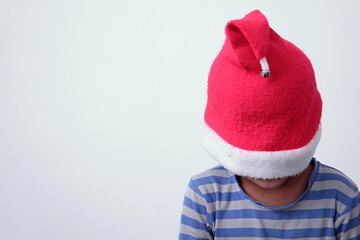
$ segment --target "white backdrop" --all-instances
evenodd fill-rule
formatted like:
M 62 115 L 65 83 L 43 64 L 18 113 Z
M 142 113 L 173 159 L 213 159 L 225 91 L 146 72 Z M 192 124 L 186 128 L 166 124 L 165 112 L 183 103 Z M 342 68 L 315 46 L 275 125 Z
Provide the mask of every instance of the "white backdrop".
M 125 239 L 176 239 L 184 190 L 191 176 L 216 164 L 202 149 L 202 117 L 206 99 L 206 81 L 210 65 L 224 41 L 224 26 L 228 20 L 238 18 L 256 8 L 264 12 L 273 28 L 281 35 L 301 48 L 313 62 L 324 103 L 323 120 L 323 137 L 315 156 L 322 162 L 334 166 L 348 174 L 356 183 L 360 184 L 359 165 L 360 122 L 359 105 L 360 29 L 359 0 L 279 1 L 223 1 L 205 0 L 103 1 L 0 0 L 0 240 Z

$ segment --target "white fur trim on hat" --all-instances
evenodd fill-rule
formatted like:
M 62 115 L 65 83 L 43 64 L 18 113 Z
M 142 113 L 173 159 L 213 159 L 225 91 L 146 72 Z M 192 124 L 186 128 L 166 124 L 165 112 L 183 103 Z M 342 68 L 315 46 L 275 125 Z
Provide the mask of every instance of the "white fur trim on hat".
M 254 151 L 244 150 L 233 146 L 224 141 L 220 136 L 205 123 L 204 130 L 204 138 L 203 143 L 205 150 L 217 160 L 220 164 L 231 172 L 237 175 L 265 179 L 270 179 L 281 178 L 296 175 L 306 169 L 314 154 L 321 136 L 321 123 L 314 137 L 307 145 L 297 149 L 278 151 Z

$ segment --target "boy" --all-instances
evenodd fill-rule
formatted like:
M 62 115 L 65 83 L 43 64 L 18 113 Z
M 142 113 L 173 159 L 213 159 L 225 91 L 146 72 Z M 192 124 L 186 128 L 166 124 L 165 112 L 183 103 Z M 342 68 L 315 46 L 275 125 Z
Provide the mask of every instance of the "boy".
M 202 240 L 219 239 L 223 240 L 252 239 L 339 239 L 343 240 L 360 239 L 360 197 L 357 186 L 342 173 L 317 161 L 313 156 L 320 139 L 321 131 L 321 123 L 322 101 L 316 85 L 314 72 L 311 63 L 304 53 L 291 43 L 282 38 L 269 27 L 267 19 L 260 11 L 256 10 L 239 20 L 230 21 L 226 27 L 226 40 L 220 52 L 213 63 L 209 74 L 208 87 L 208 99 L 205 112 L 204 147 L 221 165 L 194 176 L 190 181 L 185 195 L 179 236 L 180 240 Z

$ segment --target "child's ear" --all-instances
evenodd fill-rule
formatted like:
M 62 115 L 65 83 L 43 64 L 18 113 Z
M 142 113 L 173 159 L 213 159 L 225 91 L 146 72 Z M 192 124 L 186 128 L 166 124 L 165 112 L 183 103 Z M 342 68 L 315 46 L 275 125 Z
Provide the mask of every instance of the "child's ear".
M 247 67 L 258 66 L 260 65 L 259 60 L 267 56 L 267 50 L 269 39 L 270 28 L 267 20 L 263 14 L 259 10 L 254 10 L 244 17 L 243 19 L 231 21 L 226 25 L 225 31 L 227 39 L 230 43 L 232 48 L 235 53 L 240 64 Z

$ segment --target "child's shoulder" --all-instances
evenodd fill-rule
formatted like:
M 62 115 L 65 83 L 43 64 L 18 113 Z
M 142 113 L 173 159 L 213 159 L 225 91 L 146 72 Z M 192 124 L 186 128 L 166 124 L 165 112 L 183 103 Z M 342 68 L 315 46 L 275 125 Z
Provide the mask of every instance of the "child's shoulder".
M 193 176 L 190 181 L 190 185 L 191 184 L 198 187 L 202 193 L 211 192 L 221 192 L 227 190 L 225 189 L 233 188 L 236 182 L 234 179 L 234 175 L 222 166 L 218 165 Z
M 192 180 L 197 181 L 203 179 L 217 179 L 226 178 L 230 178 L 232 175 L 227 169 L 220 165 L 218 165 L 216 166 L 201 172 L 197 174 L 192 177 Z
M 335 168 L 324 164 L 320 163 L 317 178 L 317 182 L 327 186 L 326 188 L 331 188 L 339 190 L 345 193 L 346 192 L 348 196 L 349 195 L 354 195 L 358 194 L 358 187 L 346 174 Z

